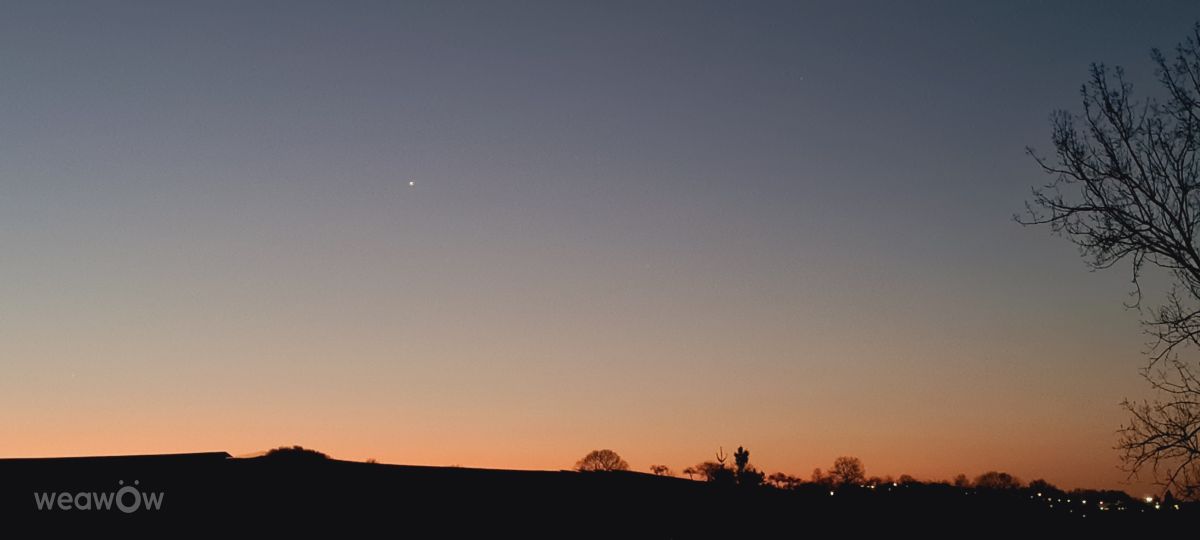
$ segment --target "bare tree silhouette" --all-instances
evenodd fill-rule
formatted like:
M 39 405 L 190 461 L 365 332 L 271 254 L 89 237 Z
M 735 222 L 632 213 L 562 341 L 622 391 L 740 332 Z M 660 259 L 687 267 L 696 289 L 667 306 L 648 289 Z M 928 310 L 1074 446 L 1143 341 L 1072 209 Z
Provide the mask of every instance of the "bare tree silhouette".
M 829 471 L 829 475 L 835 484 L 845 486 L 860 483 L 865 479 L 865 469 L 860 459 L 856 457 L 843 456 L 837 458 Z
M 1191 363 L 1180 359 L 1179 352 L 1189 346 L 1200 346 L 1200 247 L 1196 246 L 1200 220 L 1200 22 L 1171 57 L 1156 49 L 1152 52 L 1158 80 L 1165 95 L 1161 100 L 1136 100 L 1122 70 L 1093 63 L 1089 80 L 1082 88 L 1083 115 L 1058 110 L 1052 117 L 1053 162 L 1028 151 L 1053 181 L 1034 192 L 1025 215 L 1015 217 L 1021 224 L 1048 224 L 1055 233 L 1070 238 L 1093 269 L 1106 269 L 1125 259 L 1131 262 L 1134 300 L 1130 307 L 1143 308 L 1142 276 L 1147 268 L 1159 269 L 1170 284 L 1159 306 L 1142 309 L 1144 326 L 1152 341 L 1143 375 L 1162 398 L 1153 402 L 1122 402 L 1131 418 L 1121 429 L 1117 448 L 1131 478 L 1149 468 L 1158 482 L 1188 496 L 1196 496 L 1200 478 L 1200 386 Z
M 624 471 L 629 469 L 629 465 L 614 451 L 607 449 L 595 450 L 589 453 L 577 462 L 575 468 L 579 471 L 589 472 L 598 471 Z

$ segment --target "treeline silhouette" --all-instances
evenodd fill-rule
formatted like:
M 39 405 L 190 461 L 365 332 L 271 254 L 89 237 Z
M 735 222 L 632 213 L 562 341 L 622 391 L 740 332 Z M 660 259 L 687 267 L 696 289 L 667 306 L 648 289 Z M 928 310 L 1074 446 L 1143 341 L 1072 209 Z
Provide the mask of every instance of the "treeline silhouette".
M 783 473 L 766 474 L 752 464 L 750 450 L 741 446 L 729 454 L 723 449 L 677 476 L 666 465 L 652 465 L 649 472 L 634 472 L 618 453 L 607 448 L 586 454 L 570 471 L 529 471 L 397 465 L 339 460 L 306 447 L 280 447 L 253 458 L 232 458 L 227 453 L 52 459 L 0 460 L 0 510 L 7 523 L 45 528 L 66 523 L 91 531 L 106 523 L 127 527 L 187 524 L 192 530 L 222 523 L 255 523 L 281 531 L 304 530 L 312 523 L 363 526 L 400 533 L 423 533 L 441 536 L 476 536 L 501 532 L 538 536 L 673 537 L 756 537 L 816 532 L 831 524 L 859 533 L 957 531 L 990 523 L 1019 535 L 1059 528 L 1065 532 L 1097 527 L 1107 534 L 1125 527 L 1137 535 L 1194 524 L 1200 515 L 1194 503 L 1175 501 L 1165 496 L 1147 502 L 1118 491 L 1062 490 L 1041 479 L 1026 483 L 1004 472 L 987 472 L 970 479 L 963 474 L 950 481 L 921 481 L 905 474 L 897 478 L 869 476 L 861 459 L 839 456 L 826 471 L 817 470 L 807 479 Z M 122 490 L 134 484 L 140 490 L 164 494 L 161 508 L 131 512 L 40 509 L 34 505 L 34 493 L 78 498 L 80 493 Z
M 867 476 L 865 466 L 859 458 L 851 456 L 838 456 L 827 472 L 817 467 L 807 479 L 780 472 L 766 475 L 749 463 L 750 450 L 738 446 L 731 466 L 723 448 L 718 449 L 715 461 L 705 461 L 682 470 L 689 480 L 699 480 L 718 486 L 735 486 L 741 488 L 766 488 L 784 491 L 833 496 L 850 494 L 889 493 L 928 494 L 937 492 L 954 493 L 966 496 L 975 495 L 1003 496 L 1011 499 L 1028 500 L 1031 504 L 1082 518 L 1100 512 L 1181 511 L 1198 503 L 1178 500 L 1168 489 L 1160 496 L 1133 497 L 1125 491 L 1076 488 L 1066 491 L 1041 478 L 1025 483 L 1007 472 L 989 471 L 972 478 L 960 473 L 951 480 L 923 481 L 905 473 L 899 476 Z M 615 451 L 606 449 L 592 452 L 577 464 L 576 471 L 616 471 L 629 469 L 626 463 Z M 621 464 L 617 467 L 602 468 L 590 466 L 590 459 L 602 454 L 608 462 Z M 656 476 L 673 476 L 670 468 L 662 465 L 650 465 L 649 470 Z
M 869 476 L 861 459 L 851 456 L 838 456 L 826 471 L 816 467 L 807 479 L 783 472 L 765 474 L 750 463 L 750 450 L 738 446 L 731 464 L 723 448 L 718 449 L 713 460 L 707 460 L 681 470 L 686 479 L 753 501 L 755 505 L 789 514 L 906 522 L 915 516 L 950 522 L 989 523 L 1059 526 L 1068 531 L 1099 526 L 1111 533 L 1114 527 L 1130 527 L 1130 531 L 1169 530 L 1181 524 L 1192 523 L 1200 516 L 1200 502 L 1179 500 L 1168 489 L 1160 495 L 1135 497 L 1124 491 L 1080 488 L 1064 490 L 1041 478 L 1026 482 L 1007 472 L 989 471 L 970 477 L 962 473 L 949 480 L 920 480 L 908 474 L 897 476 Z M 656 476 L 675 476 L 666 465 L 651 465 L 648 470 Z M 602 450 L 611 462 L 626 463 L 615 451 Z M 603 469 L 576 467 L 580 471 L 597 471 Z M 624 471 L 624 467 L 603 470 Z

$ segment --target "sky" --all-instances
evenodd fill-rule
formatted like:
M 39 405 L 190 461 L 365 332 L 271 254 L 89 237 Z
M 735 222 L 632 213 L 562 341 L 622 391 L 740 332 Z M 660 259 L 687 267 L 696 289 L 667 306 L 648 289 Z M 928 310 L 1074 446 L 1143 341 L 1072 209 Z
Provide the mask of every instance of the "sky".
M 537 469 L 567 469 L 591 449 L 613 448 L 637 469 L 664 463 L 677 471 L 741 444 L 759 469 L 803 476 L 843 455 L 859 456 L 869 475 L 909 475 L 934 480 L 998 470 L 1067 487 L 1143 488 L 1125 483 L 1114 447 L 1123 398 L 1149 397 L 1140 375 L 1145 339 L 1129 301 L 1129 268 L 1090 273 L 1070 242 L 1011 220 L 1044 177 L 1024 147 L 1050 152 L 1050 112 L 1076 109 L 1090 61 L 1124 66 L 1139 95 L 1154 95 L 1151 47 L 1172 48 L 1200 17 L 1200 6 L 1185 2 L 513 2 L 5 2 L 0 14 L 0 457 L 223 451 L 238 455 L 296 443 L 342 458 L 398 463 Z

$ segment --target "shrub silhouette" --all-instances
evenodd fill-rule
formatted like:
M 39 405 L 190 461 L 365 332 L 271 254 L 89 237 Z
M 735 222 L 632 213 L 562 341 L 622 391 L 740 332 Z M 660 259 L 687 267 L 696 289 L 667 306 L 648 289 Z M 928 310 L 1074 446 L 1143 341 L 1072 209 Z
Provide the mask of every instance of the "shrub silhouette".
M 724 485 L 729 485 L 735 483 L 735 472 L 720 462 L 706 461 L 695 466 L 690 469 L 709 482 Z
M 778 472 L 770 475 L 766 480 L 770 485 L 780 489 L 793 490 L 798 488 L 804 483 L 803 479 L 782 472 Z
M 263 457 L 275 460 L 302 460 L 306 461 L 321 460 L 328 460 L 329 456 L 322 452 L 312 449 L 308 449 L 298 445 L 289 447 L 283 446 L 269 450 Z

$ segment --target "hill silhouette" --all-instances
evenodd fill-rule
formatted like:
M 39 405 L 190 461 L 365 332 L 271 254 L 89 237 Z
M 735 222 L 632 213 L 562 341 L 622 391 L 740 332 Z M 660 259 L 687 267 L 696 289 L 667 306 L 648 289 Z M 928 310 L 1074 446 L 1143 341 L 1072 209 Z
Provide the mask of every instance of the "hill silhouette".
M 24 522 L 34 527 L 73 525 L 94 531 L 96 526 L 213 526 L 218 523 L 256 524 L 281 529 L 300 529 L 314 523 L 378 527 L 400 532 L 430 532 L 452 536 L 499 532 L 570 536 L 604 535 L 666 537 L 756 536 L 813 532 L 832 526 L 858 530 L 885 529 L 915 532 L 1002 523 L 1002 528 L 1029 533 L 1032 527 L 1064 530 L 1129 528 L 1137 531 L 1195 523 L 1198 513 L 1193 504 L 1162 512 L 1145 505 L 1104 512 L 1077 512 L 1071 504 L 1049 505 L 1023 490 L 974 490 L 943 484 L 900 483 L 870 488 L 851 486 L 833 489 L 813 483 L 786 490 L 767 486 L 743 487 L 626 471 L 532 471 L 378 464 L 337 460 L 307 449 L 289 448 L 250 458 L 234 458 L 223 452 L 163 455 L 0 460 L 0 507 L 7 524 Z M 101 510 L 96 506 L 123 490 L 122 499 Z

